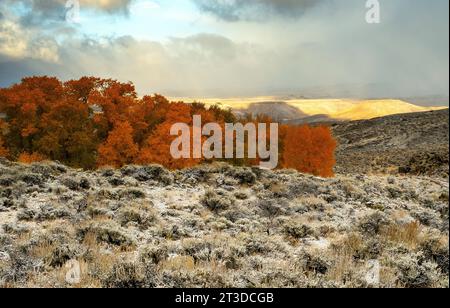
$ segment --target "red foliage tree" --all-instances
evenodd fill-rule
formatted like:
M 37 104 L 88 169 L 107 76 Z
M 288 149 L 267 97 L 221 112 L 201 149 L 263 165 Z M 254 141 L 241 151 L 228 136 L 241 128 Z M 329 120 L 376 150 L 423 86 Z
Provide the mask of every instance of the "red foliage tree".
M 7 157 L 9 156 L 9 152 L 3 140 L 3 138 L 0 134 L 0 157 Z
M 168 106 L 166 114 L 165 121 L 157 126 L 153 132 L 146 141 L 141 151 L 137 161 L 140 164 L 149 164 L 153 163 L 160 164 L 170 169 L 177 169 L 189 167 L 197 164 L 202 160 L 193 158 L 187 159 L 175 159 L 171 156 L 170 149 L 172 142 L 177 136 L 170 136 L 170 130 L 173 124 L 178 123 L 185 123 L 192 126 L 192 119 L 191 114 L 192 108 L 190 105 L 182 103 L 173 103 Z
M 17 159 L 17 161 L 26 164 L 32 164 L 30 163 L 45 161 L 46 159 L 46 157 L 38 153 L 32 153 L 22 152 Z
M 317 176 L 328 177 L 332 177 L 334 174 L 333 168 L 335 164 L 334 152 L 337 144 L 332 135 L 330 128 L 322 126 L 316 127 L 306 126 L 282 126 L 281 131 L 282 147 L 281 168 L 292 168 L 304 173 L 309 173 Z
M 4 135 L 3 131 L 5 130 L 6 126 L 6 124 L 0 118 L 0 157 L 8 157 L 9 155 L 9 151 L 6 146 L 3 135 Z
M 83 168 L 94 168 L 96 161 L 97 140 L 94 132 L 94 128 L 90 117 L 88 105 L 80 101 L 67 100 L 56 103 L 50 111 L 42 116 L 39 124 L 40 138 L 34 142 L 34 149 L 45 156 L 60 161 L 62 161 L 74 167 Z
M 24 78 L 21 83 L 13 86 L 7 89 L 3 89 L 0 94 L 0 112 L 5 113 L 8 120 L 8 133 L 6 137 L 6 141 L 12 155 L 16 156 L 25 151 L 29 153 L 34 152 L 34 143 L 39 137 L 39 127 L 41 116 L 45 113 L 50 111 L 55 104 L 63 99 L 64 91 L 62 83 L 55 78 L 45 77 L 32 77 L 28 78 Z
M 125 165 L 134 163 L 139 151 L 138 145 L 133 141 L 133 130 L 131 126 L 128 122 L 119 122 L 110 133 L 105 143 L 99 146 L 97 166 L 110 166 L 119 168 Z

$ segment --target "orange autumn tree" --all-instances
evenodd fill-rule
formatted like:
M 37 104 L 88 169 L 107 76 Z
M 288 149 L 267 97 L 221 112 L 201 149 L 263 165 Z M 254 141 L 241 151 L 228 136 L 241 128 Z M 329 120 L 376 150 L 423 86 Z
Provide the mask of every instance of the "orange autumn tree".
M 45 161 L 46 159 L 46 157 L 38 153 L 32 153 L 22 152 L 17 159 L 18 162 L 26 164 L 31 164 L 37 162 Z
M 29 152 L 33 152 L 33 142 L 38 136 L 39 131 L 37 127 L 39 122 L 39 118 L 43 111 L 46 99 L 43 91 L 37 88 L 34 88 L 28 85 L 28 80 L 24 80 L 21 84 L 12 87 L 3 91 L 0 100 L 0 112 L 7 114 L 9 131 L 5 138 L 12 155 L 17 155 L 24 151 Z
M 128 122 L 118 122 L 110 133 L 106 141 L 102 144 L 100 146 L 98 150 L 98 157 L 97 166 L 110 166 L 119 168 L 125 165 L 134 163 L 139 151 L 138 145 L 133 141 L 133 130 L 131 126 Z
M 63 161 L 74 167 L 87 169 L 88 168 L 95 168 L 97 144 L 93 126 L 90 119 L 89 109 L 87 105 L 79 101 L 68 99 L 56 103 L 50 111 L 42 116 L 39 126 L 40 132 L 40 138 L 34 142 L 34 146 L 37 151 L 43 155 L 59 161 Z
M 170 169 L 177 169 L 190 167 L 200 163 L 201 159 L 188 158 L 186 159 L 176 159 L 171 156 L 170 148 L 173 141 L 178 136 L 171 136 L 170 131 L 173 124 L 178 123 L 185 123 L 192 127 L 192 118 L 191 114 L 192 110 L 192 106 L 184 103 L 173 103 L 168 105 L 168 109 L 166 114 L 165 121 L 156 127 L 153 133 L 147 139 L 141 151 L 137 160 L 138 164 L 149 164 L 153 163 L 160 164 Z M 192 148 L 192 141 L 191 143 L 191 150 Z M 192 128 L 191 130 L 191 136 L 192 134 Z
M 3 135 L 4 127 L 5 129 L 6 125 L 0 118 L 0 157 L 8 157 L 9 155 L 9 151 L 6 146 Z
M 332 177 L 334 174 L 333 168 L 335 164 L 334 154 L 337 143 L 333 137 L 330 128 L 325 126 L 311 127 L 307 125 L 301 126 L 287 126 L 285 125 L 281 127 L 281 168 L 292 168 L 301 172 L 323 177 Z
M 2 135 L 0 133 L 0 157 L 7 157 L 9 156 L 9 152 L 7 148 L 6 147 L 5 143 L 4 143 Z

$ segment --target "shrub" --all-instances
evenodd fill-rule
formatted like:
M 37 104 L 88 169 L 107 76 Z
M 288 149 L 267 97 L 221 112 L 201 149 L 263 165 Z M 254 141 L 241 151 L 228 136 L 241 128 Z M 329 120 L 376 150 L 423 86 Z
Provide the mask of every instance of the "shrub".
M 80 184 L 78 180 L 72 176 L 73 177 L 66 177 L 60 180 L 62 184 L 71 190 L 76 191 L 80 189 Z
M 51 176 L 58 176 L 67 172 L 67 168 L 63 165 L 60 164 L 56 162 L 43 162 L 39 163 L 33 163 L 30 168 L 33 173 L 41 174 L 42 175 L 47 178 Z
M 314 256 L 308 253 L 304 253 L 301 257 L 300 263 L 302 264 L 304 269 L 309 272 L 314 272 L 312 273 L 318 274 L 325 275 L 331 267 L 331 263 L 323 258 L 319 256 Z
M 273 219 L 278 216 L 282 215 L 285 211 L 283 208 L 277 201 L 273 200 L 259 200 L 258 205 L 259 208 L 262 216 L 267 217 L 270 219 Z
M 416 253 L 414 254 L 406 255 L 398 257 L 395 262 L 397 266 L 399 273 L 399 281 L 401 285 L 407 288 L 428 288 L 433 287 L 433 284 L 439 281 L 439 274 L 437 271 L 437 265 L 428 261 L 424 261 L 424 256 L 420 253 Z
M 130 176 L 141 182 L 149 181 L 151 180 L 158 181 L 166 185 L 172 184 L 174 179 L 170 171 L 166 170 L 165 168 L 160 165 L 150 165 L 148 166 L 126 166 L 121 169 L 122 174 L 125 175 Z
M 29 185 L 39 185 L 43 183 L 44 182 L 44 178 L 40 174 L 32 173 L 25 172 L 19 176 L 19 179 Z
M 23 209 L 19 212 L 17 214 L 17 219 L 20 221 L 29 221 L 33 220 L 36 216 L 37 214 L 35 210 L 24 208 L 26 209 Z
M 449 253 L 448 240 L 444 245 L 437 239 L 431 239 L 421 244 L 420 249 L 426 259 L 437 264 L 438 267 L 444 274 L 449 275 Z
M 0 186 L 8 187 L 9 186 L 13 185 L 13 184 L 15 181 L 13 177 L 12 176 L 2 175 L 4 176 L 0 176 Z
M 168 258 L 168 250 L 166 246 L 161 244 L 159 245 L 147 245 L 141 248 L 141 250 L 139 256 L 140 261 L 146 264 L 149 262 L 156 265 L 165 260 Z
M 155 215 L 148 209 L 146 211 L 138 208 L 134 208 L 131 206 L 120 210 L 118 216 L 118 220 L 122 226 L 126 226 L 130 222 L 136 223 L 141 230 L 144 230 L 151 226 L 156 219 Z
M 59 268 L 63 266 L 68 261 L 74 258 L 79 253 L 72 247 L 66 243 L 58 243 L 44 242 L 37 245 L 33 250 L 35 255 L 36 255 L 41 259 L 43 259 L 44 263 L 49 266 L 55 268 Z
M 135 188 L 127 188 L 129 189 L 124 189 L 119 191 L 119 196 L 121 199 L 132 200 L 137 199 L 141 199 L 145 198 L 146 195 L 145 192 L 139 189 Z
M 34 219 L 37 221 L 53 220 L 58 219 L 66 218 L 71 216 L 71 214 L 69 210 L 60 206 L 56 206 L 49 204 L 47 204 L 40 207 L 40 211 L 35 215 Z
M 216 213 L 227 209 L 234 205 L 234 200 L 227 196 L 225 192 L 220 190 L 216 191 L 212 190 L 208 190 L 205 194 L 201 200 L 201 203 L 206 207 L 212 211 Z
M 381 212 L 378 211 L 374 213 L 362 219 L 362 220 L 359 225 L 359 227 L 360 231 L 367 235 L 372 236 L 379 234 L 382 228 L 383 227 L 388 225 L 389 223 L 385 215 Z
M 119 177 L 112 177 L 108 179 L 108 182 L 113 186 L 120 186 L 125 184 L 125 180 L 124 182 L 123 178 Z
M 300 222 L 290 221 L 284 225 L 283 230 L 286 235 L 291 237 L 295 239 L 299 239 L 314 235 L 314 230 L 310 227 L 304 224 L 298 223 Z
M 183 241 L 183 247 L 185 254 L 193 258 L 196 263 L 199 261 L 210 261 L 212 256 L 213 245 L 208 241 L 203 239 L 188 239 Z
M 253 172 L 251 168 L 233 168 L 225 174 L 234 178 L 240 182 L 240 184 L 253 184 L 256 182 L 257 178 L 255 174 Z
M 111 271 L 106 278 L 103 283 L 104 287 L 109 288 L 152 288 L 156 287 L 156 275 L 154 269 L 151 267 L 145 267 L 140 264 L 134 263 L 125 262 L 121 262 L 114 265 Z
M 241 200 L 245 200 L 249 198 L 248 194 L 244 191 L 239 191 L 234 194 L 234 195 L 236 199 Z
M 105 222 L 103 223 L 93 223 L 86 227 L 78 229 L 77 233 L 79 237 L 83 240 L 86 236 L 86 235 L 90 233 L 95 235 L 96 239 L 100 242 L 104 242 L 112 245 L 121 246 L 130 246 L 133 244 L 133 240 L 126 234 L 124 230 L 123 230 L 113 222 Z

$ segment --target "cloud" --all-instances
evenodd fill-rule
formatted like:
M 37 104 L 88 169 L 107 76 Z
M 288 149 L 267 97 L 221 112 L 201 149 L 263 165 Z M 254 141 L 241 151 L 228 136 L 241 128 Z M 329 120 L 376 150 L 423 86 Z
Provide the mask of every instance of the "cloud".
M 231 61 L 238 56 L 236 44 L 226 37 L 214 34 L 202 33 L 184 38 L 172 38 L 171 41 L 169 50 L 173 50 L 179 57 L 183 56 L 187 56 L 193 61 L 201 59 L 210 61 L 219 59 L 223 61 Z
M 138 39 L 130 35 L 114 37 L 86 36 L 79 33 L 69 33 L 59 36 L 54 33 L 62 28 L 27 27 L 16 20 L 21 16 L 15 16 L 8 11 L 2 11 L 4 17 L 0 19 L 0 85 L 4 86 L 19 81 L 21 77 L 31 75 L 55 75 L 65 80 L 90 75 L 135 82 L 140 94 L 156 92 L 174 96 L 245 96 L 279 94 L 291 94 L 321 96 L 395 97 L 420 96 L 433 94 L 448 95 L 449 73 L 448 20 L 448 0 L 438 0 L 428 3 L 418 0 L 399 0 L 382 3 L 382 24 L 370 25 L 365 22 L 365 2 L 358 0 L 335 1 L 333 6 L 316 6 L 305 11 L 301 18 L 275 19 L 262 23 L 235 22 L 226 23 L 208 19 L 213 24 L 207 24 L 211 29 L 170 37 L 163 41 L 155 41 L 147 38 Z M 282 17 L 284 10 L 272 8 L 268 11 Z
M 26 13 L 21 16 L 20 21 L 23 25 L 28 27 L 35 26 L 43 26 L 52 27 L 56 24 L 65 22 L 67 10 L 72 7 L 66 7 L 66 5 L 71 3 L 67 0 L 2 0 L 3 4 L 0 4 L 0 8 L 4 11 L 9 7 L 17 6 L 21 3 L 22 9 L 25 8 Z M 126 15 L 128 14 L 130 6 L 134 0 L 78 0 L 81 10 L 94 10 L 98 12 L 113 15 L 119 14 Z
M 57 62 L 59 59 L 58 51 L 59 47 L 56 41 L 51 37 L 46 35 L 38 36 L 34 36 L 34 31 L 24 28 L 19 23 L 15 23 L 9 20 L 0 20 L 0 54 L 11 59 L 22 59 L 27 58 L 43 60 L 49 62 Z
M 66 22 L 66 6 L 67 0 L 3 0 L 0 4 L 0 54 L 9 59 L 32 59 L 41 60 L 45 62 L 58 62 L 60 59 L 60 47 L 56 40 L 57 36 L 69 36 L 76 33 L 76 30 L 72 24 Z M 89 9 L 108 14 L 126 14 L 133 0 L 79 0 L 81 9 Z
M 291 18 L 296 18 L 300 16 L 310 9 L 320 4 L 324 0 L 192 0 L 200 10 L 211 14 L 225 21 L 232 22 L 245 20 L 246 21 L 263 21 L 270 17 L 279 16 Z
M 80 5 L 96 9 L 105 12 L 113 14 L 118 13 L 127 13 L 130 6 L 134 0 L 80 0 Z
M 126 12 L 133 1 L 134 0 L 78 0 L 81 8 L 87 8 L 94 9 L 105 12 L 110 13 L 117 13 Z M 69 0 L 18 0 L 21 1 L 25 1 L 29 6 L 31 1 L 31 7 L 33 12 L 38 13 L 47 14 L 51 14 L 56 11 L 64 10 L 65 7 Z

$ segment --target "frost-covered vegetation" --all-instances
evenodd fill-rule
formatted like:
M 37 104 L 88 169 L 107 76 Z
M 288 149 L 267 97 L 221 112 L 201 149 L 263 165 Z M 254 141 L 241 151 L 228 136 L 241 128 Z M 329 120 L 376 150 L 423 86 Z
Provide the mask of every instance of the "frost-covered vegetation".
M 143 167 L 129 166 L 118 169 L 102 169 L 90 172 L 71 169 L 57 163 L 16 164 L 3 159 L 0 164 L 0 287 L 448 287 L 449 251 L 448 245 L 449 215 L 448 180 L 426 177 L 349 175 L 326 179 L 301 174 L 294 171 L 265 171 L 254 168 L 240 168 L 218 163 L 172 172 L 155 165 Z M 75 260 L 81 265 L 81 281 L 75 285 L 67 282 L 65 264 Z M 380 263 L 380 283 L 366 278 L 374 259 Z

